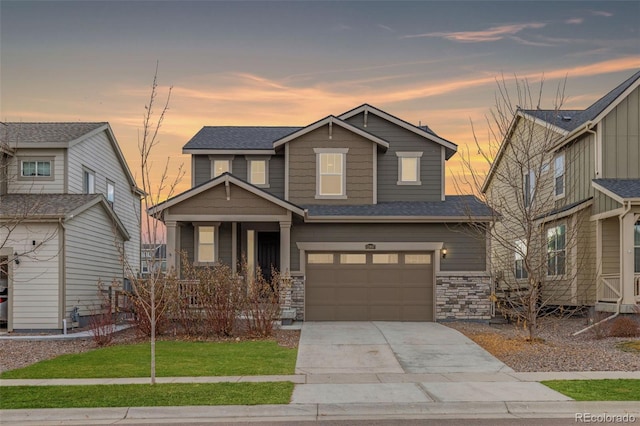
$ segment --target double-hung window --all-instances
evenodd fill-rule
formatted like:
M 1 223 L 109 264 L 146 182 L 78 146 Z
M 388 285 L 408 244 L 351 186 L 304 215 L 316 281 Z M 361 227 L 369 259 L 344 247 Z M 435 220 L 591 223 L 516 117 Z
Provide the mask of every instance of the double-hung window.
M 212 178 L 214 178 L 221 175 L 222 174 L 227 172 L 231 172 L 231 161 L 229 160 L 214 160 L 213 163 L 213 174 Z
M 557 155 L 554 160 L 554 190 L 555 198 L 560 198 L 564 197 L 565 193 L 565 158 L 564 153 Z
M 95 172 L 92 172 L 94 171 L 88 169 L 84 169 L 83 172 L 83 192 L 86 194 L 94 194 L 95 192 Z
M 423 153 L 421 152 L 396 152 L 398 159 L 398 176 L 397 185 L 421 185 L 420 176 L 420 160 Z
M 318 148 L 314 150 L 316 154 L 317 160 L 316 198 L 346 198 L 346 184 L 345 180 L 346 156 L 348 149 L 324 149 Z
M 516 240 L 514 244 L 515 254 L 515 279 L 524 279 L 528 278 L 528 274 L 525 268 L 524 262 L 527 252 L 527 245 L 526 241 L 522 240 Z
M 215 262 L 216 258 L 215 254 L 216 250 L 216 226 L 210 225 L 201 225 L 196 227 L 196 258 L 198 263 L 210 263 Z
M 247 162 L 248 169 L 247 171 L 248 179 L 251 184 L 261 187 L 269 187 L 268 159 L 249 159 L 248 157 Z
M 566 225 L 562 224 L 547 229 L 547 258 L 548 270 L 547 275 L 552 276 L 560 276 L 565 274 L 566 268 Z

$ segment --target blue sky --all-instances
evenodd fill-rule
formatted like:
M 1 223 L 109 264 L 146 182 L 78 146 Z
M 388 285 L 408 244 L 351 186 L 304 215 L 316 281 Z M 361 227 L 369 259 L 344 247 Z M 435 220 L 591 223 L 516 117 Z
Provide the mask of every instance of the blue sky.
M 536 82 L 543 73 L 550 96 L 561 79 L 567 76 L 566 108 L 584 108 L 640 68 L 640 1 L 534 1 L 486 2 L 482 1 L 348 2 L 317 1 L 313 2 L 194 2 L 4 1 L 0 2 L 0 121 L 109 121 L 133 169 L 137 168 L 136 139 L 157 60 L 162 94 L 173 85 L 172 99 L 157 160 L 170 156 L 176 164 L 188 160 L 179 153 L 182 145 L 204 125 L 304 125 L 330 114 L 338 114 L 366 102 L 413 123 L 421 122 L 463 147 L 472 142 L 470 119 L 480 124 L 494 102 L 495 81 L 500 75 L 526 77 Z

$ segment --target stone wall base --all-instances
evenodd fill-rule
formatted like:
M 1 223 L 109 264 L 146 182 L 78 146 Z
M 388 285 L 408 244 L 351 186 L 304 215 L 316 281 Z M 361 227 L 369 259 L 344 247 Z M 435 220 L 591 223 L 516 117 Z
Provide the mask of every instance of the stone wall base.
M 447 275 L 441 273 L 436 276 L 436 320 L 489 320 L 491 317 L 492 307 L 492 303 L 490 299 L 491 291 L 490 285 L 491 281 L 489 275 L 484 273 L 476 273 L 471 272 L 463 274 Z

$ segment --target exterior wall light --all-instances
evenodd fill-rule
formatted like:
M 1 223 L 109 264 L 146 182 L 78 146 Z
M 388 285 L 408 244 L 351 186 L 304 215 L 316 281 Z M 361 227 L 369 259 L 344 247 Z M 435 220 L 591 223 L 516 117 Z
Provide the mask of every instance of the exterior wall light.
M 442 248 L 441 250 L 441 254 L 443 259 L 446 258 L 447 254 L 447 250 L 446 248 Z

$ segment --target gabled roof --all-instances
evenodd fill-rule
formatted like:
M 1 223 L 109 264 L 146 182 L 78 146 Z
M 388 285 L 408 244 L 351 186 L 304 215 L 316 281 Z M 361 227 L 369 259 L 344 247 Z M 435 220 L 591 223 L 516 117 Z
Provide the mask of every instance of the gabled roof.
M 166 209 L 190 198 L 196 195 L 222 184 L 226 184 L 231 183 L 254 194 L 301 216 L 304 216 L 304 210 L 298 206 L 282 199 L 266 191 L 240 179 L 227 172 L 213 179 L 194 187 L 148 209 L 148 214 L 153 215 L 157 215 Z
M 196 154 L 217 153 L 222 150 L 233 151 L 258 150 L 273 151 L 273 142 L 285 136 L 301 129 L 301 127 L 245 126 L 205 126 L 183 146 L 183 153 L 188 154 Z
M 8 194 L 0 196 L 0 218 L 5 220 L 32 221 L 47 221 L 59 219 L 69 221 L 86 210 L 97 204 L 101 204 L 107 214 L 127 241 L 130 237 L 123 224 L 111 208 L 102 194 Z
M 108 122 L 7 122 L 0 126 L 0 141 L 13 149 L 22 148 L 63 148 L 67 149 L 100 132 L 105 132 L 130 184 L 132 190 L 142 196 L 143 191 L 138 187 Z
M 303 206 L 308 212 L 307 219 L 311 221 L 325 219 L 338 219 L 342 220 L 371 218 L 377 221 L 384 219 L 399 221 L 406 220 L 444 222 L 448 220 L 463 221 L 486 221 L 496 216 L 495 212 L 473 195 L 463 195 L 461 196 L 447 196 L 445 201 L 386 202 L 370 205 L 309 205 Z
M 338 116 L 339 119 L 345 120 L 358 114 L 363 113 L 371 113 L 388 121 L 414 133 L 428 139 L 445 147 L 446 149 L 446 158 L 447 160 L 457 152 L 457 145 L 454 143 L 439 136 L 427 126 L 415 126 L 399 118 L 385 112 L 371 105 L 365 103 L 362 105 L 346 112 Z
M 326 117 L 313 123 L 278 140 L 273 143 L 273 148 L 276 148 L 285 144 L 297 138 L 326 125 L 332 126 L 334 124 L 372 141 L 385 149 L 389 147 L 389 143 L 385 140 L 359 128 L 350 124 L 343 120 L 332 115 Z
M 627 201 L 640 202 L 640 179 L 592 179 L 592 186 L 596 189 L 617 201 L 621 203 Z

